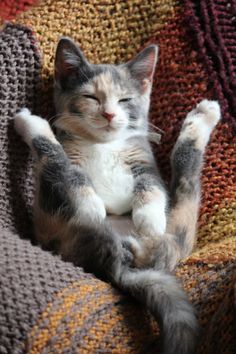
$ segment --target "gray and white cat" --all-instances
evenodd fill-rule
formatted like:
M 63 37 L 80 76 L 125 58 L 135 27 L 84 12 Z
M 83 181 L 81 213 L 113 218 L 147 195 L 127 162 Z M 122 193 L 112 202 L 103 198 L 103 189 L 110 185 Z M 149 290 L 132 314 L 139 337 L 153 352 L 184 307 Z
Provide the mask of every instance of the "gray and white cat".
M 179 260 L 190 253 L 194 244 L 194 238 L 200 198 L 200 176 L 204 151 L 212 131 L 220 118 L 220 109 L 217 102 L 204 100 L 187 115 L 171 156 L 172 174 L 171 191 L 168 193 L 159 173 L 149 142 L 148 116 L 153 75 L 157 59 L 157 47 L 153 45 L 149 46 L 128 63 L 120 65 L 94 65 L 89 63 L 79 48 L 71 39 L 63 38 L 58 43 L 55 64 L 55 103 L 57 111 L 57 118 L 54 124 L 57 131 L 57 138 L 46 120 L 32 114 L 25 108 L 18 113 L 15 119 L 15 128 L 29 146 L 35 156 L 37 185 L 34 218 L 37 238 L 46 247 L 53 245 L 63 259 L 71 261 L 98 276 L 109 281 L 128 291 L 145 304 L 156 319 L 161 320 L 164 333 L 164 350 L 166 354 L 185 354 L 194 352 L 197 333 L 197 325 L 193 309 L 183 291 L 173 275 L 169 274 Z M 109 215 L 119 215 L 130 214 L 131 221 L 123 232 L 119 231 L 120 226 L 126 223 L 127 218 L 109 221 Z

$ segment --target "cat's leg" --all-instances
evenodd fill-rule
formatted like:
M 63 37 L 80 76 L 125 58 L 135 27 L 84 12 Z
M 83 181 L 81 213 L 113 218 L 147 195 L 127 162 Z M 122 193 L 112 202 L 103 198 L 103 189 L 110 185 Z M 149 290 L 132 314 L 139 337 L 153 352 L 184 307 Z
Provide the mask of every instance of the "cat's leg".
M 136 257 L 135 265 L 139 267 L 151 265 L 153 261 L 153 251 L 158 245 L 160 241 L 164 236 L 166 229 L 166 212 L 168 200 L 167 193 L 155 164 L 151 151 L 150 152 L 150 159 L 148 163 L 139 162 L 132 169 L 135 181 L 132 208 L 132 217 L 135 228 L 137 241 L 139 241 L 139 246 L 134 240 L 134 246 Z
M 32 150 L 36 160 L 38 188 L 38 207 L 46 213 L 52 215 L 58 215 L 69 221 L 67 223 L 84 225 L 98 223 L 105 219 L 106 213 L 103 201 L 94 191 L 92 183 L 90 179 L 80 167 L 71 165 L 69 160 L 62 147 L 54 135 L 47 121 L 37 116 L 32 115 L 28 109 L 23 109 L 16 115 L 15 122 L 15 128 Z
M 189 255 L 192 250 L 195 241 L 196 229 L 200 199 L 200 179 L 205 149 L 210 137 L 212 131 L 220 119 L 220 107 L 217 101 L 202 100 L 187 116 L 184 122 L 171 156 L 172 177 L 171 190 L 171 204 L 170 211 L 167 223 L 167 232 L 165 240 L 158 250 L 156 265 L 157 268 L 165 268 L 173 269 L 176 264 L 180 259 Z
M 33 116 L 26 108 L 16 114 L 15 123 L 15 128 L 29 146 L 35 156 L 37 185 L 35 209 L 35 229 L 37 238 L 41 244 L 48 248 L 52 245 L 53 250 L 61 254 L 62 258 L 84 268 L 87 271 L 105 278 L 110 272 L 115 276 L 122 264 L 130 264 L 132 260 L 132 254 L 122 243 L 121 239 L 113 231 L 105 220 L 106 214 L 103 202 L 96 193 L 88 176 L 78 167 L 71 164 L 62 147 L 54 135 L 47 121 L 37 116 Z
M 135 181 L 134 194 L 132 206 L 132 216 L 134 224 L 138 232 L 145 235 L 155 238 L 158 236 L 164 235 L 166 228 L 166 216 L 167 198 L 167 194 L 163 184 L 157 170 L 156 170 L 155 166 L 146 168 L 140 165 L 140 169 L 137 168 L 135 174 Z

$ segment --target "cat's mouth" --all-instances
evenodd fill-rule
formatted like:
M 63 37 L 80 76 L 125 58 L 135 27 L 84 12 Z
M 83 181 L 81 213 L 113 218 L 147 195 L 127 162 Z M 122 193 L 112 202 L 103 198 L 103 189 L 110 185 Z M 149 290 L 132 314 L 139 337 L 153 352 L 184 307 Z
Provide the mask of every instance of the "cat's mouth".
M 89 131 L 94 135 L 98 138 L 105 141 L 112 139 L 115 139 L 120 133 L 122 129 L 122 126 L 120 125 L 112 124 L 110 123 L 102 126 L 100 125 L 91 124 L 89 121 L 88 125 L 90 126 L 90 130 L 87 126 L 87 130 Z
M 100 127 L 98 128 L 100 131 L 113 132 L 117 131 L 117 128 L 111 126 L 111 125 L 107 125 L 103 127 Z
M 109 125 L 109 127 L 108 125 L 105 129 L 105 131 L 110 132 L 118 131 L 117 130 L 117 128 L 113 127 Z

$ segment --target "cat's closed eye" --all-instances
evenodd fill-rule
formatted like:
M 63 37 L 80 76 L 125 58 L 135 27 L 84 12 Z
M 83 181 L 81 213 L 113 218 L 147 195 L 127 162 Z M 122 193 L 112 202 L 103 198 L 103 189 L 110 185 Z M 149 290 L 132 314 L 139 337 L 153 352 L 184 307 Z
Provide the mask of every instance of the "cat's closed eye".
M 88 98 L 94 100 L 98 102 L 100 102 L 98 98 L 96 96 L 88 94 L 84 94 L 83 97 Z
M 122 99 L 121 100 L 120 98 L 119 103 L 123 103 L 131 101 L 132 98 L 124 98 Z

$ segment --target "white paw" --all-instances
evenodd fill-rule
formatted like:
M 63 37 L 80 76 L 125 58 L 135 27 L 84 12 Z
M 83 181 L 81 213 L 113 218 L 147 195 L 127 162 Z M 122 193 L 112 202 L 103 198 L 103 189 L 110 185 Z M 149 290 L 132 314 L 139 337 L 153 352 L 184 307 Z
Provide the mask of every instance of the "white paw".
M 87 225 L 91 225 L 91 224 L 95 225 L 99 223 L 103 222 L 106 217 L 106 211 L 103 200 L 92 190 L 93 189 L 88 187 L 84 187 L 85 194 L 83 191 L 83 187 L 81 187 L 81 191 L 78 192 L 76 199 L 76 203 L 75 207 L 76 209 L 76 213 L 70 222 L 74 224 Z
M 21 135 L 24 141 L 30 146 L 31 144 L 32 139 L 40 135 L 48 137 L 51 140 L 55 140 L 53 132 L 52 132 L 48 122 L 44 119 L 38 116 L 34 115 L 32 115 L 30 111 L 26 108 L 23 108 L 20 112 L 16 114 L 14 121 L 14 125 L 15 129 L 19 135 Z
M 135 227 L 138 233 L 145 236 L 149 236 L 154 238 L 159 236 L 163 236 L 165 232 L 166 228 L 166 218 L 165 211 L 160 206 L 157 202 L 151 202 L 139 208 L 133 210 L 133 212 L 132 216 Z
M 210 101 L 206 99 L 198 104 L 195 109 L 192 110 L 187 116 L 184 122 L 183 127 L 180 134 L 180 140 L 189 139 L 195 139 L 195 147 L 201 150 L 205 147 L 210 137 L 212 131 L 220 119 L 221 115 L 219 103 L 216 101 Z
M 206 100 L 201 101 L 196 107 L 196 113 L 199 114 L 203 114 L 201 117 L 202 120 L 213 129 L 220 119 L 221 117 L 221 113 L 220 106 L 218 102 L 219 101 L 213 101 L 205 99 Z

